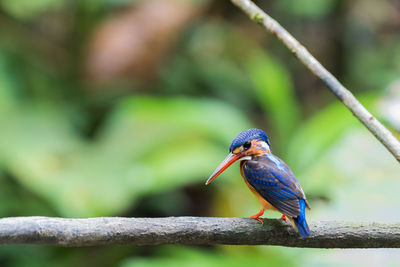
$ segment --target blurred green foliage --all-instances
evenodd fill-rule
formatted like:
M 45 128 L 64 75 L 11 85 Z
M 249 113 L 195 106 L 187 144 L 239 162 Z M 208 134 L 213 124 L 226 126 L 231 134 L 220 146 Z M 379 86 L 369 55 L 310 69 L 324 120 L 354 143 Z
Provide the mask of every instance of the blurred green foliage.
M 242 115 L 232 108 L 216 101 L 204 99 L 198 100 L 180 97 L 171 99 L 137 96 L 124 99 L 114 109 L 94 140 L 89 142 L 78 136 L 69 121 L 58 108 L 41 105 L 11 111 L 0 118 L 5 130 L 0 133 L 0 157 L 6 170 L 22 184 L 45 199 L 64 216 L 96 216 L 115 215 L 132 206 L 137 197 L 154 192 L 188 184 L 208 174 L 207 168 L 223 156 L 219 148 L 229 142 L 229 133 L 237 132 L 250 126 Z M 237 114 L 228 118 L 223 114 Z M 184 169 L 180 166 L 192 166 Z
M 280 142 L 278 147 L 283 147 L 283 143 L 288 141 L 295 130 L 299 126 L 301 116 L 299 107 L 294 95 L 293 87 L 290 75 L 283 65 L 264 52 L 258 50 L 258 53 L 254 53 L 247 63 L 249 75 L 254 85 L 256 97 L 259 101 L 267 116 L 270 120 L 276 132 L 275 134 Z
M 277 42 L 242 15 L 227 1 L 178 1 L 191 20 L 174 22 L 171 34 L 156 32 L 154 42 L 125 44 L 133 54 L 127 53 L 125 58 L 131 65 L 105 82 L 101 76 L 90 77 L 90 61 L 100 64 L 103 53 L 115 53 L 107 50 L 107 41 L 123 38 L 114 34 L 127 23 L 132 23 L 134 36 L 144 36 L 141 29 L 147 33 L 157 28 L 157 15 L 168 11 L 156 8 L 160 2 L 155 0 L 81 1 L 24 1 L 2 0 L 0 7 L 0 216 L 25 216 L 32 215 L 78 217 L 101 216 L 250 216 L 258 210 L 258 204 L 244 185 L 236 166 L 231 168 L 209 187 L 204 188 L 204 181 L 224 157 L 231 139 L 242 130 L 253 127 L 264 129 L 270 135 L 273 151 L 290 165 L 300 181 L 313 209 L 308 214 L 309 220 L 396 220 L 398 164 L 341 104 Z M 307 0 L 284 0 L 259 3 L 276 17 L 349 87 L 365 106 L 390 126 L 391 119 L 377 108 L 390 98 L 395 106 L 395 98 L 386 95 L 386 88 L 391 85 L 392 94 L 400 90 L 395 85 L 400 76 L 400 38 L 396 31 L 400 15 L 390 11 L 391 3 L 374 0 L 364 4 L 359 1 L 346 5 L 340 0 L 311 1 Z M 205 248 L 172 246 L 137 248 L 122 246 L 98 248 L 63 248 L 28 246 L 9 246 L 0 248 L 0 265 L 5 266 L 180 266 L 262 266 L 269 265 L 302 266 L 338 265 L 335 252 L 263 247 L 209 247 Z M 116 59 L 105 64 L 110 73 L 120 67 Z M 368 259 L 368 255 L 353 252 L 350 259 Z M 153 66 L 143 73 L 131 66 Z M 369 14 L 374 20 L 366 20 L 363 14 Z M 278 213 L 267 213 L 272 217 L 280 217 Z M 155 4 L 150 10 L 145 3 Z
M 213 252 L 202 249 L 194 249 L 189 247 L 165 246 L 156 250 L 159 257 L 153 258 L 138 258 L 126 259 L 121 265 L 121 267 L 129 267 L 164 266 L 178 266 L 191 266 L 195 267 L 208 266 L 230 266 L 237 267 L 249 264 L 253 266 L 263 266 L 266 262 L 266 257 L 268 260 L 268 264 L 273 265 L 278 265 L 293 266 L 293 264 L 290 260 L 286 259 L 280 255 L 279 251 L 271 251 L 262 253 L 252 250 L 242 250 L 232 249 L 232 252 L 226 251 L 223 255 L 222 251 Z
M 277 2 L 278 7 L 283 10 L 291 14 L 301 17 L 309 17 L 313 19 L 318 18 L 329 15 L 334 10 L 335 4 L 338 2 L 334 0 L 320 0 L 322 1 L 304 0 L 295 1 L 287 0 L 283 0 Z
M 50 0 L 41 0 L 31 1 L 27 0 L 15 1 L 5 0 L 1 2 L 3 10 L 19 19 L 27 19 L 36 17 L 45 11 L 51 9 L 60 8 L 65 1 L 61 0 L 56 1 Z

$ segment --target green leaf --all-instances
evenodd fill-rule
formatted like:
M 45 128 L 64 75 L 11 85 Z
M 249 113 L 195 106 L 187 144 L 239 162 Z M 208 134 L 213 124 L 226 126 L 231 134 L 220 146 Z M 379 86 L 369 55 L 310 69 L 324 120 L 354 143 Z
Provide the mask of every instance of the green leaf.
M 317 113 L 311 118 L 296 129 L 295 134 L 290 140 L 288 145 L 287 162 L 292 168 L 298 172 L 304 171 L 309 167 L 325 152 L 329 149 L 348 128 L 357 124 L 360 123 L 341 102 L 335 102 L 325 108 Z M 371 94 L 359 97 L 359 99 L 367 108 L 371 109 L 376 96 Z
M 318 18 L 326 15 L 330 13 L 334 9 L 335 5 L 335 0 L 317 0 L 319 1 L 311 0 L 281 0 L 277 2 L 279 8 L 285 11 L 283 12 L 288 12 L 298 16 L 311 17 Z
M 274 59 L 266 53 L 260 50 L 258 50 L 252 55 L 246 63 L 247 70 L 254 87 L 257 98 L 265 112 L 267 116 L 272 122 L 275 127 L 277 132 L 278 142 L 282 143 L 288 139 L 299 122 L 300 109 L 294 95 L 292 82 L 289 73 L 283 65 L 278 61 Z
M 13 69 L 12 68 L 8 58 L 6 52 L 0 50 L 0 113 L 4 112 L 9 109 L 15 106 L 17 101 L 17 94 L 19 90 L 18 77 L 16 77 L 17 70 Z
M 18 18 L 25 19 L 33 17 L 47 10 L 55 8 L 59 8 L 64 2 L 64 0 L 20 0 L 16 1 L 12 0 L 2 0 L 0 3 L 3 9 L 9 14 Z

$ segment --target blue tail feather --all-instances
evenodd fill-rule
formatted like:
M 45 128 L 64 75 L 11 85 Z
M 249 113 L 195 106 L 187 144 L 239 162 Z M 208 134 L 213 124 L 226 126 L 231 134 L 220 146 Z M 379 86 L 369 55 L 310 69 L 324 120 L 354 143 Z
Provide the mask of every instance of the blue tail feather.
M 295 218 L 293 218 L 295 224 L 297 228 L 299 233 L 302 237 L 306 237 L 310 235 L 309 229 L 305 216 L 305 211 L 306 205 L 305 200 L 301 199 L 299 199 L 300 211 L 300 215 Z

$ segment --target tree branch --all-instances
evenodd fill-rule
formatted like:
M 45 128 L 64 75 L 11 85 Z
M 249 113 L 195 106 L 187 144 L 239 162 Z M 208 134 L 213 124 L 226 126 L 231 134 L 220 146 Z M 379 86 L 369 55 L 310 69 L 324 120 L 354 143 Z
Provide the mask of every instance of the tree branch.
M 356 223 L 327 221 L 310 223 L 311 235 L 307 238 L 300 238 L 289 223 L 279 219 L 264 219 L 264 226 L 252 219 L 246 218 L 223 218 L 189 217 L 141 218 L 127 218 L 111 217 L 80 219 L 75 219 L 40 217 L 16 217 L 0 219 L 0 244 L 35 244 L 65 246 L 93 246 L 119 244 L 133 245 L 194 244 L 210 245 L 219 244 L 244 245 L 274 245 L 294 247 L 329 248 L 400 248 L 400 223 Z
M 393 155 L 400 163 L 400 143 L 387 128 L 384 127 L 376 118 L 371 115 L 365 107 L 361 105 L 359 101 L 355 98 L 353 94 L 348 90 L 328 71 L 288 32 L 276 21 L 263 11 L 250 0 L 232 0 L 230 1 L 244 11 L 252 20 L 261 25 L 268 31 L 275 35 L 291 52 L 295 54 L 300 61 L 312 72 L 325 83 L 332 92 L 369 130 Z

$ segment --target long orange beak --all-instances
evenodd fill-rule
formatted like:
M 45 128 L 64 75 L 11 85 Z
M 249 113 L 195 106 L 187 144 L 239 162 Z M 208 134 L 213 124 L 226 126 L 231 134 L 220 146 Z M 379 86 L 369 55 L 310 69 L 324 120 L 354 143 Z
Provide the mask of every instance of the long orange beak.
M 216 178 L 225 170 L 232 164 L 236 161 L 239 160 L 241 155 L 239 154 L 237 154 L 229 153 L 225 159 L 223 161 L 217 168 L 205 183 L 207 185 L 213 181 Z

